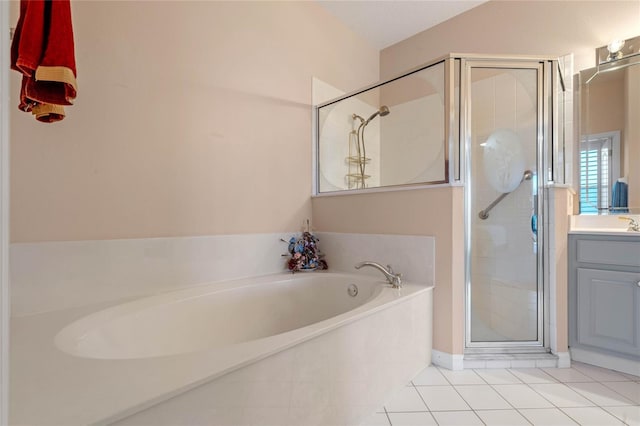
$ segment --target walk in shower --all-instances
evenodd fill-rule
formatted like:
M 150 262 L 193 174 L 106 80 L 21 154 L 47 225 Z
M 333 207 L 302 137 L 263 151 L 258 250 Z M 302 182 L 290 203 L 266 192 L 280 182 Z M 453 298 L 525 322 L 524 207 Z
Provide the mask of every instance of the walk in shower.
M 543 175 L 545 168 L 545 142 L 549 134 L 546 129 L 550 120 L 544 119 L 551 106 L 549 92 L 545 93 L 545 61 L 497 61 L 467 60 L 463 66 L 463 98 L 465 110 L 463 116 L 466 147 L 466 322 L 466 353 L 477 351 L 527 351 L 545 350 L 544 267 L 544 230 L 538 224 L 544 223 Z
M 464 185 L 465 191 L 465 250 L 460 255 L 465 266 L 465 354 L 507 353 L 544 353 L 549 351 L 549 312 L 545 190 L 552 183 L 564 183 L 564 144 L 560 116 L 564 88 L 558 61 L 552 58 L 463 56 L 452 55 L 388 81 L 320 105 L 317 110 L 317 193 L 369 189 L 384 186 L 428 185 Z M 360 137 L 369 121 L 366 139 Z

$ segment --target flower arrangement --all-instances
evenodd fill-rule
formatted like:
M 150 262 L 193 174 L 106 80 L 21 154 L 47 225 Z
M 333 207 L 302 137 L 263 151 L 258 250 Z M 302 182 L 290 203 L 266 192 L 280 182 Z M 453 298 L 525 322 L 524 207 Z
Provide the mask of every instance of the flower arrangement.
M 315 236 L 308 231 L 304 231 L 300 238 L 291 237 L 288 243 L 288 255 L 282 255 L 289 257 L 286 264 L 288 269 L 293 272 L 300 271 L 310 271 L 319 269 L 322 270 L 328 268 L 327 262 L 322 259 L 323 255 L 319 250 L 317 246 L 318 240 Z M 283 239 L 282 242 L 288 242 Z

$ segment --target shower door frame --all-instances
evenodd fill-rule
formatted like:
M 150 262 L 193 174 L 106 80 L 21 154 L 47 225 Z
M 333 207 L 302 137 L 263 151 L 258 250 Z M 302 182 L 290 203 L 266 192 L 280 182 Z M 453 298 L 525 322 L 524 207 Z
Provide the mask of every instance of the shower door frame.
M 553 144 L 551 139 L 552 113 L 552 80 L 555 75 L 552 66 L 555 61 L 549 58 L 529 57 L 516 58 L 508 57 L 491 58 L 470 56 L 460 57 L 460 98 L 461 136 L 464 152 L 460 169 L 464 172 L 465 192 L 465 331 L 465 353 L 549 353 L 549 300 L 548 282 L 545 269 L 545 261 L 547 254 L 545 240 L 547 230 L 546 221 L 547 214 L 545 210 L 546 186 L 553 181 Z M 471 76 L 473 68 L 508 69 L 532 69 L 537 71 L 536 112 L 536 153 L 537 201 L 536 205 L 537 225 L 536 283 L 537 291 L 537 339 L 522 341 L 471 341 L 471 219 L 476 212 L 471 211 L 471 165 L 472 161 L 471 144 Z

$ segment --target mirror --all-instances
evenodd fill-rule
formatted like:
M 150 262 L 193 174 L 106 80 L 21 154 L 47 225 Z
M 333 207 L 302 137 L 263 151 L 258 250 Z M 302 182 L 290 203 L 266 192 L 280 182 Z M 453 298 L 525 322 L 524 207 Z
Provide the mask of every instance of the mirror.
M 321 193 L 403 185 L 428 184 L 447 182 L 445 162 L 446 155 L 445 136 L 445 89 L 444 62 L 440 62 L 363 91 L 320 105 L 317 110 L 317 134 L 318 152 L 317 191 Z
M 602 66 L 581 71 L 579 75 L 580 106 L 579 113 L 579 136 L 577 158 L 579 162 L 579 188 L 580 214 L 636 213 L 640 210 L 640 55 L 635 55 L 635 61 L 626 60 L 624 66 L 619 67 L 611 66 L 611 61 L 606 68 Z

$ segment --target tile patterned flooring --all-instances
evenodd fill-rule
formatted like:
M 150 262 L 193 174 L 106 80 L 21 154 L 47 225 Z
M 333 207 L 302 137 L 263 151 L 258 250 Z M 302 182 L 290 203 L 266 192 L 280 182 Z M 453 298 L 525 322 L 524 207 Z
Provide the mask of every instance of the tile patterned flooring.
M 619 425 L 640 426 L 640 377 L 634 376 L 581 363 L 574 362 L 570 369 L 544 368 L 500 369 L 484 369 L 452 371 L 431 366 L 424 370 L 402 389 L 384 406 L 362 424 L 366 426 L 438 425 L 443 426 L 499 425 L 506 426 L 529 425 L 559 426 L 563 425 L 606 426 Z

